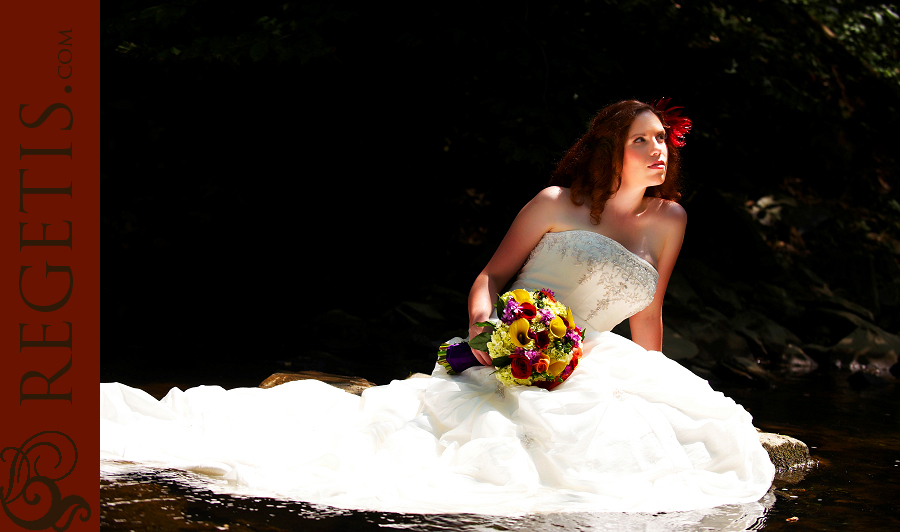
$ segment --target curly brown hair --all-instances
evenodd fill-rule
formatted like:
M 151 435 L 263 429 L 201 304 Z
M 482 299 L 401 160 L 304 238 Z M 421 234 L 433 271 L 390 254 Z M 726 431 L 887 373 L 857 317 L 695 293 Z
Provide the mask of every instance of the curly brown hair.
M 668 155 L 665 183 L 647 188 L 645 196 L 677 201 L 682 197 L 679 188 L 679 174 L 680 164 L 679 149 L 662 112 L 649 104 L 634 100 L 626 100 L 605 107 L 591 121 L 588 131 L 565 153 L 551 177 L 550 185 L 570 188 L 572 202 L 580 206 L 590 197 L 591 219 L 593 224 L 598 224 L 608 199 L 618 190 L 624 155 L 624 146 L 629 128 L 636 117 L 647 110 L 657 116 L 668 133 L 666 140 Z

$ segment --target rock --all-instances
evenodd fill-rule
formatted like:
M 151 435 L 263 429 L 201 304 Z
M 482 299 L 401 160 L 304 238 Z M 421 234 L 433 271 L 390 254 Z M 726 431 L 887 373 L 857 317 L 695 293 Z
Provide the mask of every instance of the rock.
M 798 336 L 786 328 L 759 312 L 753 310 L 749 310 L 740 313 L 729 321 L 735 331 L 747 338 L 749 343 L 764 355 L 771 360 L 775 361 L 788 345 L 798 345 L 802 342 Z
M 781 474 L 797 470 L 806 470 L 818 463 L 810 457 L 808 446 L 800 440 L 779 434 L 760 432 L 759 436 L 760 442 L 769 455 L 770 459 L 775 467 L 777 473 Z
M 804 352 L 804 350 L 792 344 L 788 344 L 784 349 L 781 356 L 782 364 L 792 373 L 799 374 L 808 373 L 818 368 L 817 362 Z
M 754 360 L 750 358 L 741 356 L 728 356 L 720 359 L 716 369 L 719 376 L 723 378 L 729 378 L 729 380 L 741 382 L 759 387 L 769 387 L 775 378 Z
M 753 291 L 750 296 L 757 307 L 767 309 L 768 316 L 773 316 L 780 321 L 787 321 L 793 319 L 803 319 L 805 308 L 796 302 L 795 298 L 784 288 L 771 283 L 759 281 L 755 284 Z
M 855 315 L 860 316 L 870 321 L 875 321 L 874 314 L 868 309 L 860 305 L 838 296 L 833 293 L 827 286 L 810 286 L 811 290 L 818 300 L 827 304 L 837 310 L 847 311 Z
M 742 310 L 744 306 L 738 293 L 728 286 L 728 282 L 715 270 L 703 262 L 686 258 L 681 268 L 679 277 L 684 276 L 678 279 L 671 299 L 684 305 L 694 301 L 693 306 L 706 306 L 714 308 L 718 311 L 730 316 Z M 667 288 L 667 293 L 671 289 Z
M 882 376 L 864 371 L 857 371 L 849 376 L 847 380 L 851 387 L 857 390 L 861 390 L 866 388 L 873 387 L 877 388 L 886 386 L 892 383 L 894 380 L 890 375 L 886 376 Z
M 686 310 L 702 306 L 702 301 L 697 293 L 691 286 L 689 281 L 681 271 L 685 267 L 679 262 L 670 278 L 665 295 L 665 308 L 678 307 Z
M 259 386 L 261 388 L 269 388 L 289 382 L 299 380 L 314 379 L 331 385 L 353 394 L 357 395 L 361 395 L 364 390 L 375 385 L 375 384 L 365 379 L 359 377 L 345 376 L 326 373 L 315 371 L 302 371 L 300 372 L 276 372 L 264 380 Z
M 676 316 L 668 320 L 669 325 L 686 340 L 694 344 L 701 354 L 705 354 L 713 359 L 718 360 L 735 356 L 747 357 L 751 356 L 751 350 L 745 338 L 741 335 L 733 331 L 726 316 L 712 308 L 706 307 L 700 309 L 697 317 L 685 319 Z
M 694 358 L 699 352 L 698 346 L 664 323 L 663 330 L 663 341 L 662 352 L 670 359 L 678 361 L 682 361 Z M 631 334 L 628 320 L 625 320 L 613 328 L 612 332 L 626 338 L 631 339 Z
M 833 353 L 839 356 L 848 369 L 853 372 L 862 371 L 879 375 L 888 375 L 891 367 L 898 362 L 898 354 L 900 354 L 900 337 L 883 330 L 870 323 L 863 323 L 837 343 L 832 349 Z
M 699 350 L 697 346 L 692 342 L 686 339 L 678 333 L 668 327 L 664 323 L 663 332 L 663 343 L 662 352 L 670 359 L 678 361 L 694 358 L 698 354 Z

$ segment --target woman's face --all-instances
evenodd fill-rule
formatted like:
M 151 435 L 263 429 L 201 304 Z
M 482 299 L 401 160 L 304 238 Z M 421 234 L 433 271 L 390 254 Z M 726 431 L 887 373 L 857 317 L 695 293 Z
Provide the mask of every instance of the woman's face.
M 661 185 L 665 180 L 668 155 L 667 146 L 665 141 L 666 133 L 658 117 L 650 111 L 644 111 L 637 116 L 630 126 L 625 142 L 620 187 L 644 187 Z

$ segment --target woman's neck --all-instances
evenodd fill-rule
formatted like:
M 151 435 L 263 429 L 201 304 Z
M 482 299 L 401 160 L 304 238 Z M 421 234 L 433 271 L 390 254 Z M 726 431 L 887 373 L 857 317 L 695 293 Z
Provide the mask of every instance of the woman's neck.
M 632 218 L 638 216 L 643 213 L 646 208 L 645 195 L 646 188 L 623 189 L 621 187 L 614 195 L 607 200 L 604 210 L 604 215 L 610 214 L 614 218 L 619 220 Z

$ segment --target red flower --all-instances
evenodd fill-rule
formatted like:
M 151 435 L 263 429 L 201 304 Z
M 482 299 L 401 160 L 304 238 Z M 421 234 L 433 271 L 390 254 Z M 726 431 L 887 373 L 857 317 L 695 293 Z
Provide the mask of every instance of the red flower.
M 544 350 L 549 346 L 550 340 L 550 335 L 548 330 L 536 332 L 532 330 L 528 331 L 529 336 L 534 339 L 537 346 L 539 350 Z
M 510 367 L 513 377 L 517 379 L 527 379 L 531 377 L 532 365 L 528 357 L 520 353 L 514 353 L 511 357 L 511 362 Z
M 684 138 L 692 127 L 692 122 L 689 118 L 681 116 L 683 110 L 682 106 L 666 108 L 671 98 L 663 97 L 652 103 L 653 107 L 663 115 L 663 124 L 666 129 L 670 130 L 670 134 L 673 146 L 682 147 L 686 144 Z
M 537 311 L 536 307 L 532 304 L 527 302 L 520 305 L 518 311 L 518 315 L 522 318 L 524 318 L 530 321 L 532 319 L 536 316 Z
M 552 302 L 556 302 L 555 298 L 554 297 L 554 293 L 548 289 L 541 289 L 540 292 L 542 294 L 548 299 Z

